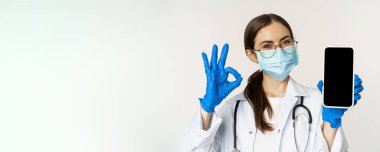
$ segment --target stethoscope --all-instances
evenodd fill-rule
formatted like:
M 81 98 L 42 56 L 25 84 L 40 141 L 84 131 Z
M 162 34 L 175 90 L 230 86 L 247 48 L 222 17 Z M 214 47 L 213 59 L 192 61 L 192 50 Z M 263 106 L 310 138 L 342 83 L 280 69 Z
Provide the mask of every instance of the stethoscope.
M 298 152 L 299 152 L 298 143 L 296 136 L 296 129 L 295 125 L 297 118 L 302 114 L 300 114 L 296 116 L 295 111 L 296 113 L 297 108 L 302 108 L 306 110 L 308 115 L 309 120 L 308 125 L 309 123 L 309 127 L 308 132 L 309 132 L 307 136 L 307 142 L 305 147 L 305 151 L 308 145 L 309 139 L 309 134 L 311 130 L 312 118 L 312 116 L 310 110 L 303 104 L 303 100 L 304 96 L 300 96 L 301 99 L 300 103 L 296 104 L 293 108 L 292 115 L 293 125 L 295 144 Z M 240 101 L 241 100 L 237 100 L 237 102 L 235 106 L 234 115 L 233 126 L 234 124 L 233 131 L 234 144 L 232 152 L 240 152 L 237 148 L 236 144 L 237 134 L 236 135 L 237 112 Z

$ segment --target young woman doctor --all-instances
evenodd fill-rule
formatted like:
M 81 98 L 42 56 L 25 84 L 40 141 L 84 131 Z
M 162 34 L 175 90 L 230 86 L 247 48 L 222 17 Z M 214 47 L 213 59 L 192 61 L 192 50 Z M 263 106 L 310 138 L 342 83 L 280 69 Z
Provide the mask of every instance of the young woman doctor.
M 215 113 L 214 108 L 232 91 L 240 85 L 242 78 L 236 70 L 230 67 L 224 68 L 228 51 L 228 44 L 224 45 L 219 59 L 217 62 L 217 45 L 213 46 L 210 64 L 206 54 L 202 53 L 207 81 L 206 93 L 203 98 L 199 98 L 201 108 L 184 131 L 183 140 L 183 151 L 222 152 L 240 151 L 245 152 L 286 152 L 321 151 L 325 152 L 329 151 L 340 152 L 347 151 L 348 145 L 341 124 L 341 119 L 346 109 L 327 108 L 322 106 L 321 90 L 323 85 L 322 80 L 317 84 L 319 89 L 302 86 L 289 76 L 292 69 L 298 64 L 297 45 L 289 24 L 281 17 L 275 14 L 263 14 L 251 20 L 246 28 L 244 37 L 245 53 L 250 60 L 259 64 L 260 68 L 249 77 L 245 90 L 230 99 Z M 355 104 L 360 98 L 360 93 L 363 89 L 361 79 L 355 74 Z M 227 81 L 228 74 L 232 74 L 236 80 L 232 82 Z

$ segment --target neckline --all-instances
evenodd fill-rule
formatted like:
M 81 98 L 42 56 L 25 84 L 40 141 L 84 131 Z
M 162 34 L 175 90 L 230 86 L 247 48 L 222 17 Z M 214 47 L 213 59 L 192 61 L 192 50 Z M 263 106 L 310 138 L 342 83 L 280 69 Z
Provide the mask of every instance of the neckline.
M 285 98 L 285 96 L 283 97 L 267 97 L 270 101 L 271 99 L 274 100 L 280 100 Z
M 269 102 L 272 103 L 281 103 L 283 101 L 285 97 L 268 97 Z

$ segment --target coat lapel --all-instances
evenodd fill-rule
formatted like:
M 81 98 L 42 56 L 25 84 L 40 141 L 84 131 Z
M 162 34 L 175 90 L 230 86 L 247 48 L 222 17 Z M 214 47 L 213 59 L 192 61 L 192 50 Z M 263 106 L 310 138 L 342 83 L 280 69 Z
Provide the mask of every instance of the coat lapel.
M 241 149 L 241 151 L 253 151 L 253 144 L 255 140 L 256 129 L 255 124 L 254 112 L 250 104 L 247 100 L 244 95 L 244 92 L 240 93 L 234 97 L 232 101 L 240 100 L 241 101 L 239 106 L 238 115 L 238 119 L 240 119 L 245 122 L 244 125 L 242 123 L 236 125 L 242 125 L 244 126 L 238 127 L 239 129 L 238 131 L 237 129 L 238 137 L 240 140 L 244 141 L 243 143 L 248 145 L 241 145 L 242 147 L 240 148 L 244 148 L 246 149 Z
M 300 95 L 301 96 L 309 96 L 305 88 L 301 85 L 291 78 L 290 78 L 287 86 L 285 98 L 283 106 L 281 106 L 280 111 L 280 117 L 278 120 L 280 130 L 275 130 L 278 131 L 282 134 L 284 128 L 287 122 L 288 118 L 291 114 L 293 108 L 297 102 Z M 244 131 L 243 136 L 239 136 L 245 141 L 247 141 L 246 143 L 252 144 L 255 140 L 254 135 L 255 135 L 257 130 L 256 130 L 254 114 L 253 110 L 251 106 L 248 102 L 244 95 L 244 92 L 241 92 L 233 98 L 233 101 L 240 100 L 242 100 L 240 104 L 245 105 L 238 108 L 242 110 L 238 113 L 245 114 L 243 115 L 249 114 L 249 116 L 246 116 L 249 126 L 245 128 L 249 129 Z M 247 145 L 243 146 L 248 148 L 247 151 L 253 151 L 253 146 Z M 245 133 L 248 131 L 250 133 Z M 276 143 L 279 144 L 281 143 Z

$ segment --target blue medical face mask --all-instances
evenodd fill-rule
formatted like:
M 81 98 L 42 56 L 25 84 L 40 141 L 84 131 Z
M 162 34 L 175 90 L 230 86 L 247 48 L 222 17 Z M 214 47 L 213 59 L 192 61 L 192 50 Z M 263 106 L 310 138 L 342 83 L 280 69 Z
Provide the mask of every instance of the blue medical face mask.
M 298 57 L 297 52 L 295 46 L 288 46 L 290 47 L 283 48 L 283 50 L 280 49 L 282 48 L 277 48 L 277 52 L 276 50 L 268 50 L 260 52 L 256 52 L 258 59 L 260 69 L 268 74 L 272 77 L 280 81 L 282 81 L 287 78 L 287 77 L 292 70 L 297 64 L 298 66 Z M 274 52 L 275 51 L 274 55 L 268 58 L 264 57 L 266 52 L 266 54 L 270 54 Z

